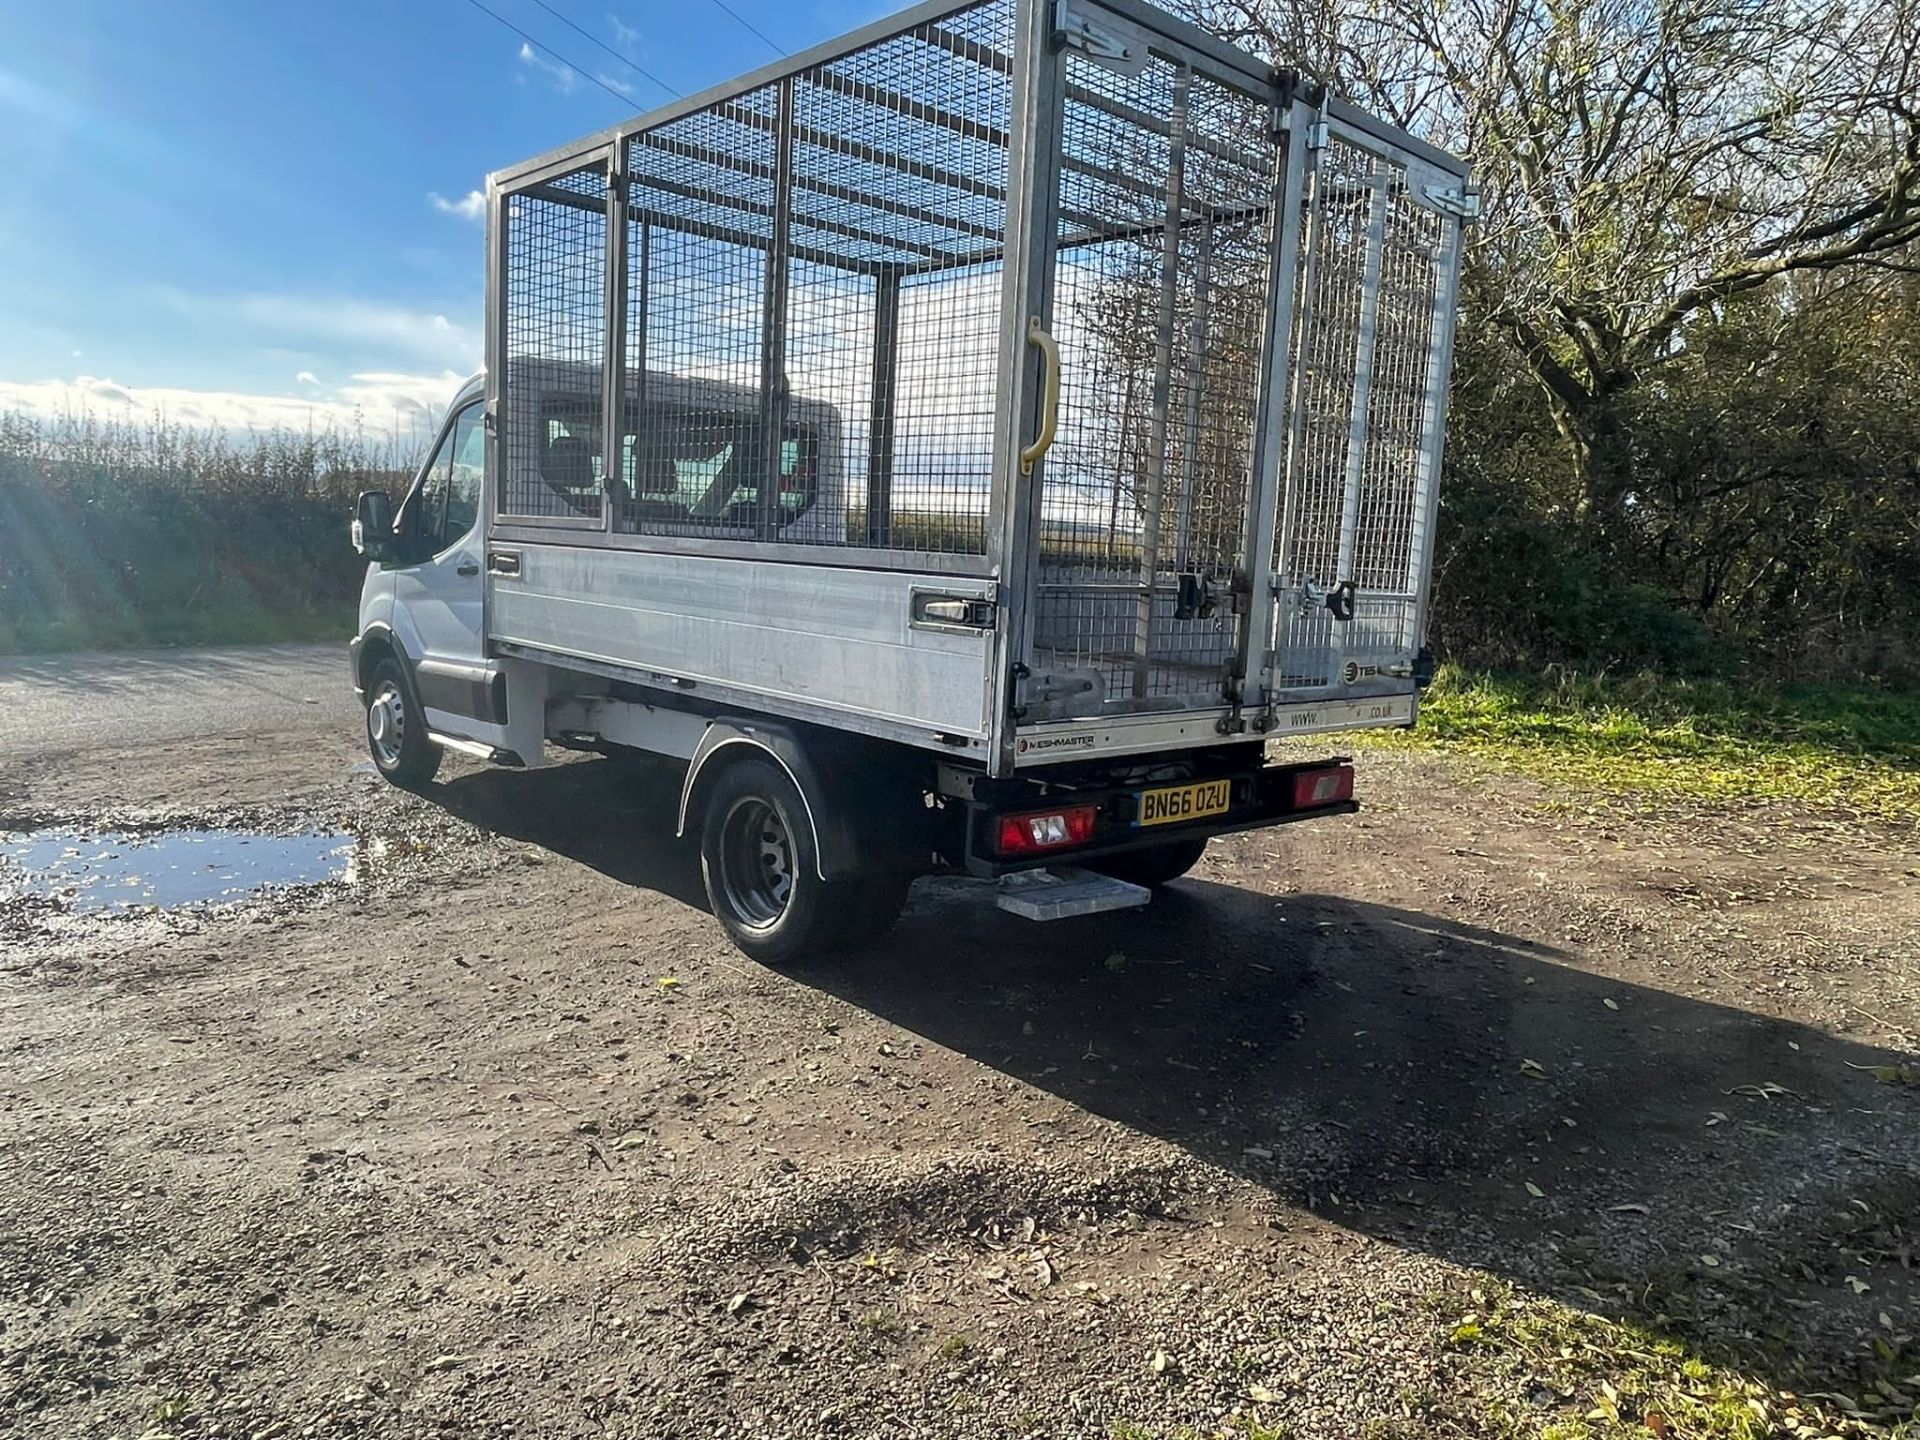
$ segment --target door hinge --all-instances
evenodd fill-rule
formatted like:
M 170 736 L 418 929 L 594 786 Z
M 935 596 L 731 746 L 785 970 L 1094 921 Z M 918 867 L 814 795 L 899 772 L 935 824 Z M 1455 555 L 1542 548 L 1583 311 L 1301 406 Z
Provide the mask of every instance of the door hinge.
M 1305 139 L 1306 147 L 1310 152 L 1323 149 L 1329 144 L 1330 134 L 1328 123 L 1323 120 L 1314 122 L 1307 127 Z
M 1054 11 L 1054 42 L 1056 46 L 1077 49 L 1093 62 L 1123 74 L 1140 74 L 1149 60 L 1144 34 L 1103 12 L 1097 18 L 1075 7 L 1071 0 L 1056 0 Z
M 1423 188 L 1423 196 L 1431 208 L 1467 221 L 1477 220 L 1481 214 L 1481 194 L 1477 184 L 1468 183 L 1460 186 L 1429 185 Z

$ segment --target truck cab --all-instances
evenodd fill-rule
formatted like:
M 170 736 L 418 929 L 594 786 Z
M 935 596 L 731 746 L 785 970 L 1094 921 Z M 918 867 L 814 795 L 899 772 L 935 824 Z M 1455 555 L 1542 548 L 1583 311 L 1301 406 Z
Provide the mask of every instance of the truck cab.
M 355 688 L 366 707 L 369 750 L 376 766 L 389 780 L 408 785 L 424 784 L 437 770 L 443 746 L 434 737 L 474 747 L 491 758 L 504 740 L 504 686 L 498 664 L 485 656 L 482 508 L 486 470 L 485 377 L 475 376 L 458 390 L 426 459 L 397 508 L 378 491 L 362 496 L 354 524 L 356 544 L 369 559 L 351 651 Z

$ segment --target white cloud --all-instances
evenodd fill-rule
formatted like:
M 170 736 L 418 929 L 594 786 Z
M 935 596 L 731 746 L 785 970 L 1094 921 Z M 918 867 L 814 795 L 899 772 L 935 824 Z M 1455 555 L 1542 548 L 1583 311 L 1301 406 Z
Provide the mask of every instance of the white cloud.
M 619 48 L 630 51 L 637 46 L 642 37 L 639 30 L 624 23 L 618 16 L 608 13 L 606 17 L 612 29 L 616 44 Z
M 296 384 L 319 385 L 318 377 L 312 372 L 305 369 L 296 374 L 295 379 Z
M 363 430 L 372 437 L 418 442 L 444 409 L 465 377 L 453 371 L 438 374 L 356 373 L 345 384 L 304 396 L 125 385 L 109 379 L 88 376 L 29 382 L 0 382 L 0 410 L 17 410 L 48 419 L 92 417 L 104 421 L 146 422 L 157 417 L 169 423 L 239 434 L 269 430 Z M 304 371 L 300 381 L 314 381 Z
M 141 292 L 191 325 L 225 336 L 224 350 L 232 351 L 236 335 L 262 348 L 294 352 L 290 358 L 306 361 L 336 357 L 335 369 L 354 364 L 370 369 L 417 369 L 470 373 L 482 367 L 483 333 L 439 313 L 345 298 L 283 294 L 202 295 L 162 288 Z
M 594 78 L 601 84 L 613 89 L 631 98 L 637 94 L 637 88 L 632 84 L 605 72 L 595 72 Z
M 455 216 L 473 223 L 483 223 L 486 215 L 486 197 L 483 191 L 475 189 L 458 199 L 451 200 L 436 192 L 429 192 L 427 198 L 432 207 L 441 213 Z
M 523 42 L 517 54 L 522 63 L 547 76 L 555 87 L 562 93 L 569 93 L 574 89 L 578 79 L 576 72 L 569 66 L 546 59 L 527 42 Z

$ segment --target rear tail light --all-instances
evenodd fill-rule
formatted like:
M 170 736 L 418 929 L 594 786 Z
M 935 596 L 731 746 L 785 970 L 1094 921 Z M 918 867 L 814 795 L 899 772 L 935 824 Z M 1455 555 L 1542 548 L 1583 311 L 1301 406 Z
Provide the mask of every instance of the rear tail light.
M 998 852 L 1003 855 L 1032 854 L 1084 844 L 1093 837 L 1097 807 L 1090 804 L 1046 811 L 1000 817 L 998 829 Z
M 1298 772 L 1292 776 L 1292 808 L 1299 810 L 1316 808 L 1351 801 L 1354 791 L 1354 772 L 1350 766 L 1338 765 Z

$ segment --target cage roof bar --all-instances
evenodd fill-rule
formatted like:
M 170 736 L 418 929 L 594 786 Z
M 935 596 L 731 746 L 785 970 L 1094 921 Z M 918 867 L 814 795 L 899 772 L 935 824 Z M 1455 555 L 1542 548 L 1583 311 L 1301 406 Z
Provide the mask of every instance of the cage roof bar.
M 1002 232 L 996 227 L 882 195 L 869 193 L 797 173 L 791 181 L 796 188 L 935 227 L 942 227 L 976 239 L 999 239 Z M 772 181 L 775 171 L 771 165 L 665 135 L 647 133 L 632 137 L 637 144 L 757 179 Z
M 887 87 L 846 77 L 826 66 L 797 78 L 800 82 L 948 130 L 963 137 L 1003 150 L 1010 144 L 1006 131 Z
M 769 250 L 771 242 L 768 237 L 689 217 L 632 206 L 629 220 L 645 222 L 654 226 L 763 251 Z M 607 213 L 606 200 L 544 183 L 513 191 L 510 198 L 530 198 L 602 215 Z M 883 268 L 896 262 L 860 259 L 804 245 L 789 245 L 789 253 L 810 263 L 862 273 Z M 929 256 L 938 256 L 941 252 L 931 251 Z
M 1007 199 L 1004 187 L 976 177 L 901 155 L 809 126 L 795 124 L 794 137 L 798 143 L 829 151 L 1000 203 Z M 757 114 L 729 102 L 716 107 L 716 111 L 738 122 L 770 131 L 777 127 L 776 118 Z
M 948 252 L 937 246 L 868 230 L 826 217 L 794 209 L 791 214 L 792 223 L 869 245 L 901 251 L 924 258 L 947 258 Z M 642 174 L 629 177 L 629 187 L 651 189 L 765 218 L 772 218 L 777 207 L 770 201 L 762 201 L 655 176 Z

